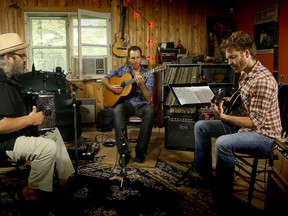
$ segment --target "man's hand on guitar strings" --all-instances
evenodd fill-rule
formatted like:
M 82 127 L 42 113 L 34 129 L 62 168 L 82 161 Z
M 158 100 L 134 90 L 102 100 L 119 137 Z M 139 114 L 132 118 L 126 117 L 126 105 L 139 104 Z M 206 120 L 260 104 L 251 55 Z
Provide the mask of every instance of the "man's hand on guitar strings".
M 224 101 L 222 100 L 220 101 L 219 101 L 218 105 L 217 105 L 213 103 L 211 105 L 212 110 L 214 114 L 214 118 L 216 119 L 220 119 L 222 117 L 220 116 L 224 114 L 224 110 L 223 107 Z
M 144 79 L 141 75 L 136 75 L 135 78 L 135 80 L 138 86 L 140 86 L 140 87 L 145 84 Z
M 112 92 L 114 92 L 116 94 L 121 94 L 123 90 L 123 89 L 124 88 L 119 85 L 112 85 L 111 88 Z

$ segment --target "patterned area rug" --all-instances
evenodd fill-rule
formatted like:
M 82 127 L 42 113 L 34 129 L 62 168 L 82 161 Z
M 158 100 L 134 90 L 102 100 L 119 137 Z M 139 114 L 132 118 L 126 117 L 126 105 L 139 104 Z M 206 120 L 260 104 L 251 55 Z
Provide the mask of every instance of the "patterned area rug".
M 107 198 L 115 203 L 105 210 L 106 211 L 118 212 L 114 215 L 213 215 L 215 210 L 213 207 L 213 197 L 211 192 L 203 185 L 194 189 L 183 185 L 178 187 L 175 185 L 177 181 L 184 173 L 184 171 L 178 168 L 177 164 L 158 161 L 155 168 L 148 168 L 128 166 L 127 169 L 127 174 L 124 178 L 120 174 L 120 168 L 117 166 L 114 167 L 102 165 L 95 170 L 96 162 L 88 164 L 82 167 L 80 166 L 81 173 L 90 177 L 94 177 L 112 181 L 110 189 L 114 191 L 111 197 Z M 99 157 L 95 159 L 100 162 L 103 158 Z
M 125 170 L 127 175 L 121 176 L 119 166 L 105 165 L 101 162 L 105 156 L 99 156 L 90 161 L 78 162 L 79 173 L 71 179 L 67 187 L 63 188 L 55 188 L 55 192 L 39 194 L 39 200 L 35 202 L 31 203 L 23 201 L 17 196 L 17 186 L 18 182 L 16 176 L 12 173 L 0 175 L 0 179 L 6 188 L 1 187 L 0 202 L 0 215 L 45 215 L 49 216 L 56 215 L 67 215 L 88 216 L 107 215 L 112 216 L 116 215 L 131 216 L 148 216 L 172 215 L 170 216 L 193 215 L 197 216 L 206 215 L 219 215 L 214 207 L 213 194 L 200 180 L 196 174 L 189 174 L 189 178 L 185 179 L 180 186 L 175 186 L 176 182 L 184 173 L 187 168 L 177 163 L 158 161 L 155 168 L 148 168 L 128 166 Z M 9 194 L 3 189 L 7 188 L 14 193 Z M 22 179 L 20 185 L 26 184 Z M 10 199 L 12 195 L 16 200 Z

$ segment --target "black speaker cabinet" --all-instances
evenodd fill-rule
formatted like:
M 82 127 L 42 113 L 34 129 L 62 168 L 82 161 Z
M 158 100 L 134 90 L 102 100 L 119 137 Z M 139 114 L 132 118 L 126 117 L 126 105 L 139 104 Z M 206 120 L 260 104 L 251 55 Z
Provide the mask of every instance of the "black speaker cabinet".
M 194 128 L 195 120 L 191 118 L 176 118 L 166 117 L 165 120 L 165 148 L 170 149 L 189 151 L 194 151 L 195 142 L 194 133 Z

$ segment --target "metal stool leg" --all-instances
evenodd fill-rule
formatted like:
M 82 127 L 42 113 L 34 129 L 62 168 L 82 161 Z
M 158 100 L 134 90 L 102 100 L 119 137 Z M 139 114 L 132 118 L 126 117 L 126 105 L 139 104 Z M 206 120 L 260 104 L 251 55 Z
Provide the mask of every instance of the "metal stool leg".
M 256 158 L 254 158 L 253 161 L 252 171 L 251 174 L 249 186 L 248 196 L 248 200 L 247 201 L 248 205 L 251 205 L 252 200 L 253 196 L 254 187 L 256 176 L 257 169 L 258 163 L 258 159 Z
M 178 180 L 175 184 L 175 186 L 179 186 L 180 183 L 187 177 L 189 173 L 193 171 L 193 162 L 192 162 L 190 167 L 188 169 Z M 186 161 L 185 163 L 187 163 Z

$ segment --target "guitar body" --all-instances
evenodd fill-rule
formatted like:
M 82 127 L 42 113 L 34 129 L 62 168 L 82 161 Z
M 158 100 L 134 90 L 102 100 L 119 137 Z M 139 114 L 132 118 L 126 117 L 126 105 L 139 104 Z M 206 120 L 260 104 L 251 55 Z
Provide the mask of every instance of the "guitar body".
M 229 101 L 224 101 L 223 105 L 224 111 L 225 114 L 230 115 L 238 109 L 241 105 L 241 98 L 240 91 L 237 91 L 233 93 Z M 223 98 L 218 95 L 215 95 L 212 99 L 211 101 L 217 105 L 218 105 Z
M 123 90 L 121 94 L 116 94 L 113 92 L 105 88 L 104 92 L 105 106 L 109 107 L 113 107 L 120 99 L 121 97 L 125 97 L 126 96 L 130 93 L 132 89 L 132 85 L 125 85 Z M 130 73 L 127 73 L 120 77 L 111 77 L 110 80 L 109 79 L 111 85 L 120 85 L 124 82 L 128 80 L 132 79 L 132 77 Z
M 104 94 L 104 105 L 107 107 L 111 107 L 115 106 L 118 101 L 119 103 L 120 98 L 128 96 L 128 95 L 131 91 L 133 86 L 130 84 L 132 84 L 137 81 L 131 77 L 133 76 L 129 73 L 125 73 L 124 75 L 120 77 L 114 76 L 109 79 L 109 83 L 112 85 L 119 85 L 123 87 L 123 92 L 122 90 L 121 94 L 116 94 L 113 92 L 105 88 L 104 91 L 103 96 Z M 167 70 L 167 65 L 163 65 L 158 67 L 144 73 L 142 73 L 142 77 L 145 78 L 147 75 L 152 74 L 156 72 L 159 72 Z
M 229 101 L 225 101 L 224 104 L 225 108 L 225 112 L 223 113 L 230 115 L 238 109 L 241 105 L 241 96 L 239 91 L 235 91 L 237 92 L 234 92 Z
M 124 39 L 122 36 L 122 32 L 118 32 L 115 36 L 116 37 L 116 41 L 114 45 L 113 46 L 112 50 L 115 55 L 119 57 L 127 57 L 128 55 L 128 48 L 129 37 L 127 33 L 124 34 Z

